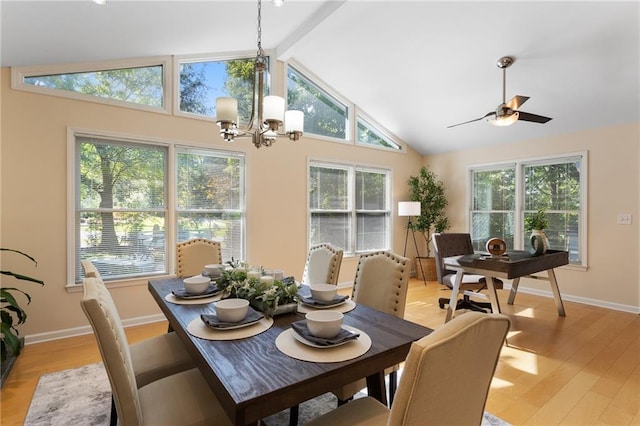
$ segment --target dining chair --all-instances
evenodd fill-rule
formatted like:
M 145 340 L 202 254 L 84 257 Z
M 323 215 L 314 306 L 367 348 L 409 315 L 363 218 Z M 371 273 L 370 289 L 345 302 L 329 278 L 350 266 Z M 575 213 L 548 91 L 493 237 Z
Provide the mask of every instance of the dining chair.
M 141 386 L 137 379 L 133 358 L 117 309 L 108 291 L 99 278 L 89 278 L 83 280 L 84 293 L 81 306 L 93 329 L 112 390 L 113 401 L 120 425 L 173 425 L 232 424 L 229 420 L 209 386 L 197 368 L 193 368 L 163 377 Z M 153 358 L 154 354 L 150 352 L 149 359 Z
M 337 284 L 343 256 L 343 249 L 338 248 L 328 243 L 322 243 L 311 247 L 308 254 L 302 278 L 302 284 L 310 285 L 313 284 Z
M 502 314 L 483 314 L 479 312 L 466 312 L 441 326 L 429 335 L 413 343 L 406 360 L 395 399 L 390 409 L 371 397 L 359 398 L 309 422 L 307 426 L 340 425 L 481 425 L 487 397 L 503 345 L 510 326 L 510 318 Z
M 470 234 L 468 233 L 434 233 L 433 238 L 437 278 L 440 283 L 446 286 L 450 289 L 453 289 L 457 272 L 451 270 L 447 270 L 444 264 L 444 258 L 454 256 L 473 254 L 474 250 Z M 455 310 L 465 309 L 482 312 L 492 312 L 491 303 L 474 301 L 470 297 L 480 297 L 487 300 L 487 296 L 479 291 L 487 288 L 486 280 L 485 276 L 472 274 L 464 274 L 462 280 L 459 290 L 463 297 L 455 302 L 456 303 Z M 444 310 L 444 306 L 453 303 L 449 298 L 439 298 L 439 307 Z M 493 280 L 495 289 L 503 289 L 503 281 L 494 278 Z
M 165 377 L 191 369 L 195 367 L 191 357 L 175 332 L 170 332 L 145 339 L 128 346 L 136 386 L 140 388 Z M 82 262 L 85 275 L 83 286 L 89 285 L 97 287 L 103 300 L 107 301 L 115 310 L 115 305 L 109 292 L 99 274 L 91 262 L 87 260 Z M 112 401 L 111 424 L 115 426 L 117 419 L 117 413 L 115 409 L 115 401 Z M 122 327 L 116 312 L 117 326 Z
M 201 238 L 195 238 L 183 242 L 177 243 L 177 277 L 187 277 L 201 274 L 206 264 L 222 264 L 221 246 L 220 242 Z
M 378 251 L 361 255 L 358 264 L 352 290 L 352 300 L 358 304 L 364 305 L 401 318 L 404 317 L 407 293 L 411 269 L 411 260 L 389 251 Z M 354 396 L 358 391 L 366 386 L 366 380 L 362 379 L 332 391 L 337 396 L 340 405 Z M 389 374 L 389 403 L 392 403 L 396 389 L 398 364 L 385 370 L 385 374 Z

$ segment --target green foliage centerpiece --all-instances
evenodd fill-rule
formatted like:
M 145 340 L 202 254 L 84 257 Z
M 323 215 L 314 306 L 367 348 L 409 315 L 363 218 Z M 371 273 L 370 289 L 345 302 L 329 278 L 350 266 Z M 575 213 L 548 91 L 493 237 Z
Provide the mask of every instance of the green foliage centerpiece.
M 270 276 L 264 274 L 263 267 L 253 268 L 246 263 L 231 259 L 227 264 L 231 267 L 225 270 L 216 282 L 217 287 L 225 293 L 224 298 L 240 298 L 248 300 L 253 308 L 262 312 L 268 317 L 275 315 L 279 312 L 279 307 L 292 304 L 298 305 L 298 288 L 293 277 L 286 277 L 281 280 L 277 280 Z

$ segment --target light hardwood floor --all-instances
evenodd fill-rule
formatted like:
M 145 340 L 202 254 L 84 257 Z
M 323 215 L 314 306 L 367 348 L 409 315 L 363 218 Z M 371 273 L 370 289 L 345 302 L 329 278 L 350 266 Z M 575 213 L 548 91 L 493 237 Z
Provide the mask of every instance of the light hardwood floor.
M 566 301 L 567 318 L 558 317 L 553 300 L 549 298 L 518 293 L 514 306 L 506 304 L 507 291 L 498 291 L 503 312 L 512 318 L 512 326 L 488 398 L 486 410 L 514 425 L 640 425 L 640 316 Z M 24 349 L 2 390 L 0 423 L 5 426 L 23 424 L 39 375 L 101 361 L 93 335 L 88 335 L 55 341 L 29 345 Z M 437 299 L 450 293 L 433 281 L 424 286 L 422 281 L 412 280 L 409 289 L 405 318 L 435 329 L 443 324 L 445 311 L 439 309 Z M 167 331 L 166 321 L 147 325 L 127 328 L 127 337 L 132 342 Z

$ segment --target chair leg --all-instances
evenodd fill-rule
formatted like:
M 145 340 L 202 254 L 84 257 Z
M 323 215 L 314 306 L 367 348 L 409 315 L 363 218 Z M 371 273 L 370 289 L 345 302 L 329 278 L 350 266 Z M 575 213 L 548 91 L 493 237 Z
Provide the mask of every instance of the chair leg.
M 349 401 L 353 400 L 353 397 L 350 397 L 349 399 L 343 400 L 339 398 L 337 398 L 337 405 L 338 407 L 343 405 L 349 402 Z
M 397 371 L 391 371 L 389 375 L 389 407 L 391 407 L 393 403 L 394 397 L 397 387 Z
M 110 422 L 110 426 L 116 426 L 117 424 L 117 414 L 114 397 L 112 395 L 111 402 L 111 407 Z
M 296 406 L 290 407 L 290 412 L 289 425 L 292 426 L 297 426 L 298 422 L 299 410 L 299 405 L 294 405 Z

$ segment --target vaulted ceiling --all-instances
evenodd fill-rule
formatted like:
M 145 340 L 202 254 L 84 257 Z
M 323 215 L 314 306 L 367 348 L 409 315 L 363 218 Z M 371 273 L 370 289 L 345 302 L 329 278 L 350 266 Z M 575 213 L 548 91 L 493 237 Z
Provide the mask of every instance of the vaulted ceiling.
M 268 0 L 262 6 L 262 44 L 265 49 L 274 50 L 279 60 L 294 60 L 356 105 L 382 125 L 423 154 L 522 141 L 619 124 L 640 121 L 640 1 L 530 1 L 491 2 L 479 1 L 339 1 L 285 0 L 283 7 L 276 7 Z M 181 55 L 256 50 L 257 1 L 144 1 L 110 0 L 102 7 L 88 0 L 64 1 L 0 1 L 1 25 L 1 63 L 3 67 L 81 62 L 161 55 Z M 508 127 L 494 127 L 483 120 L 450 129 L 448 125 L 481 117 L 502 103 L 502 71 L 495 66 L 499 57 L 512 55 L 516 62 L 507 70 L 506 99 L 518 94 L 531 97 L 521 110 L 554 118 L 545 125 L 520 121 Z

